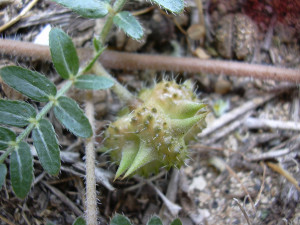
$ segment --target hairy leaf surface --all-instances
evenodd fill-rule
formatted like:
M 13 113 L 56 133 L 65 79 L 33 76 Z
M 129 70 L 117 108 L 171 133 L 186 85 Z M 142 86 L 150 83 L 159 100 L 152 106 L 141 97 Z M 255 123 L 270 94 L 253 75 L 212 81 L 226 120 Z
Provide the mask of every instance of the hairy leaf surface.
M 87 18 L 100 18 L 105 16 L 108 12 L 105 1 L 97 0 L 52 0 L 74 11 L 80 15 Z
M 10 141 L 14 141 L 16 140 L 16 136 L 14 132 L 7 128 L 1 127 L 0 128 L 0 150 L 4 150 L 4 149 L 8 148 L 8 145 Z
M 36 112 L 34 108 L 29 104 L 21 101 L 1 100 L 0 101 L 0 123 L 13 126 L 19 127 L 23 127 L 29 124 L 29 123 L 28 119 L 33 118 L 36 116 Z
M 5 164 L 1 163 L 0 166 L 0 191 L 2 187 L 2 186 L 4 183 L 6 177 L 7 171 L 7 169 Z
M 77 78 L 75 82 L 75 87 L 79 88 L 80 89 L 85 89 L 98 90 L 110 88 L 114 83 L 113 81 L 107 78 L 95 75 L 82 75 Z
M 10 158 L 10 176 L 13 190 L 17 197 L 23 199 L 26 197 L 30 190 L 33 178 L 33 158 L 28 144 L 22 141 L 19 145 L 11 155 Z
M 49 38 L 49 42 L 51 55 L 55 68 L 59 74 L 62 78 L 67 79 L 71 76 L 77 74 L 79 67 L 79 61 L 77 53 L 72 41 L 70 37 L 62 30 L 58 28 L 55 28 L 50 31 Z M 77 1 L 73 1 L 71 2 L 75 2 Z
M 74 100 L 67 97 L 61 96 L 63 97 L 58 98 L 58 103 L 54 108 L 54 113 L 57 119 L 68 129 L 74 134 L 77 136 L 85 138 L 92 136 L 92 129 L 90 124 L 87 118 L 76 102 Z
M 38 154 L 39 159 L 45 171 L 52 175 L 57 175 L 59 172 L 61 163 L 60 160 L 60 151 L 57 138 L 54 129 L 52 125 L 48 120 L 44 119 L 40 120 L 36 128 L 32 131 L 33 143 L 34 145 Z
M 13 66 L 8 66 L 0 69 L 0 74 L 2 78 L 6 84 L 20 92 L 26 96 L 36 101 L 45 102 L 49 101 L 49 96 L 56 96 L 56 88 L 54 84 L 42 74 L 21 67 Z
M 118 214 L 115 214 L 110 223 L 110 225 L 132 225 L 129 219 L 126 217 L 122 215 Z
M 134 39 L 138 39 L 142 38 L 143 34 L 143 30 L 140 24 L 137 20 L 130 12 L 126 11 L 123 11 L 116 14 L 113 19 L 114 24 L 120 28 L 127 34 Z
M 184 0 L 153 0 L 155 3 L 168 10 L 175 13 L 179 13 L 183 11 L 184 7 Z

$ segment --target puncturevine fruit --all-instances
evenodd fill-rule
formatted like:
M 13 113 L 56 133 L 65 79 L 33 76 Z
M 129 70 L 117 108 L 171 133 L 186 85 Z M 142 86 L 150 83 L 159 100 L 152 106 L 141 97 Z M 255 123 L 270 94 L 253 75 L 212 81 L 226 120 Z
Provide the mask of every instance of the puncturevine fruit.
M 200 102 L 194 93 L 190 80 L 182 84 L 178 84 L 174 81 L 162 81 L 154 86 L 152 89 L 145 89 L 140 92 L 139 97 L 143 102 L 132 111 L 118 118 L 115 122 L 111 123 L 105 133 L 105 139 L 104 144 L 105 148 L 110 154 L 113 160 L 120 164 L 115 176 L 115 179 L 121 176 L 126 177 L 136 173 L 147 176 L 149 174 L 158 172 L 160 168 L 164 167 L 169 168 L 173 166 L 178 168 L 182 166 L 188 155 L 187 143 L 198 133 L 205 127 L 205 119 L 207 112 L 206 105 Z

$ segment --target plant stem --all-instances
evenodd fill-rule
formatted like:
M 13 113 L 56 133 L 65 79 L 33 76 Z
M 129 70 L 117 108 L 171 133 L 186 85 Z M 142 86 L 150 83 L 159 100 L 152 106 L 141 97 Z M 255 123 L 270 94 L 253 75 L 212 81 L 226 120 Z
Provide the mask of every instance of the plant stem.
M 126 53 L 111 51 L 104 51 L 99 59 L 103 66 L 103 67 L 112 69 L 141 70 L 149 69 L 154 70 L 179 72 L 219 74 L 231 76 L 250 77 L 264 80 L 269 79 L 279 81 L 286 81 L 296 83 L 300 83 L 300 70 L 287 68 L 238 62 L 221 60 L 203 60 L 195 58 L 183 57 L 175 57 L 152 55 L 142 54 Z M 0 54 L 6 54 L 15 57 L 30 57 L 39 60 L 51 61 L 50 52 L 48 47 L 34 44 L 33 43 L 10 40 L 0 40 Z M 78 54 L 82 61 L 87 61 L 93 53 L 92 49 L 84 48 L 86 49 L 78 49 Z
M 30 123 L 23 132 L 20 133 L 16 139 L 16 145 L 17 145 L 25 138 L 26 138 L 35 127 L 36 126 L 32 123 Z M 53 106 L 54 102 L 53 101 L 49 101 L 36 116 L 35 120 L 38 121 L 44 117 L 49 111 Z M 55 99 L 57 99 L 62 95 L 67 92 L 72 85 L 72 81 L 68 81 L 57 93 L 55 97 Z M 4 154 L 1 155 L 0 159 L 0 163 L 3 163 L 4 161 L 15 149 L 14 147 L 11 147 L 7 149 Z
M 112 88 L 113 91 L 117 94 L 120 99 L 128 105 L 130 105 L 135 104 L 132 102 L 136 99 L 134 95 L 133 95 L 123 86 L 113 77 L 106 71 L 100 63 L 95 63 L 93 67 L 93 71 L 97 74 L 108 78 L 113 80 L 114 81 L 114 85 Z
M 85 152 L 86 158 L 86 163 L 85 161 L 86 167 L 86 220 L 87 224 L 96 225 L 97 223 L 97 205 L 96 190 L 95 167 L 95 158 L 94 143 L 95 139 L 93 133 L 93 136 L 86 140 L 86 154 Z M 94 118 L 93 92 L 91 91 L 87 91 L 86 96 L 86 100 L 85 113 L 93 129 L 95 123 Z
M 112 8 L 109 9 L 109 14 L 105 22 L 104 26 L 102 30 L 99 39 L 100 37 L 100 42 L 101 42 L 103 46 L 104 44 L 113 24 L 113 19 L 116 14 L 121 11 L 127 0 L 116 0 Z

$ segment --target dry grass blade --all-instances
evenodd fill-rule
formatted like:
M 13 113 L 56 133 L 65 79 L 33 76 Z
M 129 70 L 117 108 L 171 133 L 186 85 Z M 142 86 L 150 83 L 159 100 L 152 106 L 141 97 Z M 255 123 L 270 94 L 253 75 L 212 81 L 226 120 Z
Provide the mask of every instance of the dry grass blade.
M 242 212 L 244 216 L 245 217 L 248 224 L 249 225 L 253 224 L 251 223 L 248 215 L 244 208 L 242 206 L 236 198 L 233 198 L 234 202 L 235 201 Z
M 22 18 L 38 1 L 39 0 L 32 0 L 20 13 L 19 15 L 15 17 L 7 23 L 1 26 L 0 28 L 0 32 L 2 32 L 17 22 L 21 19 L 22 19 Z
M 266 170 L 266 166 L 265 164 L 261 162 L 260 164 L 263 168 L 263 175 L 261 187 L 257 196 L 256 199 L 254 206 L 257 207 L 260 201 L 263 189 L 264 189 L 265 182 Z
M 46 182 L 42 181 L 43 186 L 44 185 L 52 192 L 63 202 L 72 209 L 72 210 L 76 216 L 81 216 L 83 213 L 72 201 L 59 190 Z
M 281 165 L 277 163 L 267 162 L 266 164 L 274 171 L 280 174 L 285 177 L 288 181 L 294 185 L 299 192 L 300 190 L 300 188 L 297 181 L 288 171 L 281 167 Z
M 13 222 L 0 215 L 0 221 L 2 221 L 10 225 L 15 225 Z

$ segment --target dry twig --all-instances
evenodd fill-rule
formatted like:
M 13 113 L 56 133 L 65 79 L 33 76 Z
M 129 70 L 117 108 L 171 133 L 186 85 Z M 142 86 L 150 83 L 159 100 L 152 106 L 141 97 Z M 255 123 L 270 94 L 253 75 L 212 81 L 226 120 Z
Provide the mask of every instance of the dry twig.
M 132 70 L 142 70 L 149 69 L 154 70 L 179 72 L 221 74 L 243 77 L 250 77 L 260 79 L 270 79 L 280 81 L 287 81 L 296 83 L 300 83 L 300 70 L 278 67 L 245 63 L 241 62 L 218 60 L 202 60 L 197 58 L 181 57 L 175 57 L 156 55 L 139 54 L 110 51 L 104 51 L 100 58 L 100 61 L 105 68 Z M 0 54 L 7 54 L 16 57 L 32 57 L 33 59 L 49 61 L 51 60 L 49 49 L 48 47 L 34 44 L 29 42 L 23 42 L 11 40 L 0 39 Z M 84 49 L 78 49 L 78 54 L 82 61 L 87 61 L 93 54 L 93 50 L 86 48 Z
M 19 15 L 15 17 L 7 23 L 1 26 L 0 28 L 0 32 L 2 32 L 17 22 L 24 17 L 24 15 L 39 1 L 37 0 L 32 0 L 19 14 Z
M 225 125 L 230 122 L 235 120 L 242 115 L 243 115 L 249 111 L 256 108 L 261 105 L 273 98 L 276 95 L 266 95 L 262 97 L 255 98 L 249 101 L 229 112 L 225 114 L 221 117 L 213 122 L 210 126 L 203 130 L 203 132 L 198 135 L 198 137 L 203 138 L 209 135 Z
M 250 129 L 261 129 L 259 128 L 265 129 L 284 130 L 300 131 L 300 123 L 298 122 L 290 121 L 272 120 L 268 119 L 264 119 L 249 117 L 251 118 L 247 118 L 244 122 L 244 126 L 245 125 Z

